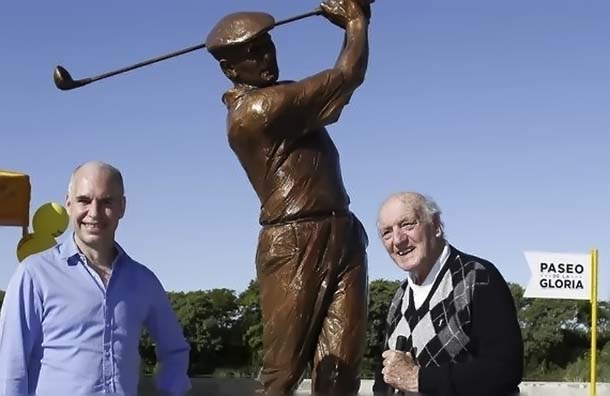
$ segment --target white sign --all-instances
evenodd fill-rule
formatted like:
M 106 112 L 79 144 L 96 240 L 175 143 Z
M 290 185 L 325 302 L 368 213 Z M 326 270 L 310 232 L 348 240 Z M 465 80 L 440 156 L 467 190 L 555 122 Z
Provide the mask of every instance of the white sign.
M 524 252 L 525 256 L 531 271 L 532 275 L 524 294 L 525 297 L 590 300 L 591 296 L 591 256 L 587 254 L 553 253 L 548 252 Z

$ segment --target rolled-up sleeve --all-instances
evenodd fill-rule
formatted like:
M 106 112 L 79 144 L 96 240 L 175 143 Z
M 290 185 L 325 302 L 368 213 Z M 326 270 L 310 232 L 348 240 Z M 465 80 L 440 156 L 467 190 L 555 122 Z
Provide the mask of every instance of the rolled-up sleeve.
M 29 394 L 29 373 L 32 353 L 36 345 L 40 343 L 41 337 L 42 299 L 35 281 L 27 269 L 27 262 L 20 264 L 10 281 L 5 295 L 0 314 L 0 394 L 4 396 L 24 396 Z
M 263 98 L 261 102 L 253 101 L 249 114 L 255 113 L 259 109 L 265 109 L 264 122 L 279 125 L 281 133 L 291 133 L 315 130 L 333 123 L 337 121 L 343 108 L 349 101 L 351 94 L 347 89 L 344 77 L 340 71 L 333 69 L 329 69 L 299 81 L 280 84 L 256 91 L 256 96 Z
M 151 306 L 145 325 L 156 345 L 156 353 L 158 364 L 158 369 L 155 376 L 155 383 L 160 395 L 169 396 L 183 396 L 192 386 L 187 374 L 189 362 L 190 347 L 185 339 L 182 328 L 174 312 L 166 292 L 157 278 L 153 275 L 152 295 Z

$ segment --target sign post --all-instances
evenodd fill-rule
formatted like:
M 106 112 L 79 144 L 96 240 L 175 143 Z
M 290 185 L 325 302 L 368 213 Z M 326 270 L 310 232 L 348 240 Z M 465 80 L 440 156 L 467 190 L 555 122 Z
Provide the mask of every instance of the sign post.
M 598 250 L 594 248 L 591 252 L 591 299 L 592 319 L 591 332 L 591 353 L 590 376 L 590 396 L 596 396 L 596 361 L 597 327 L 598 292 L 597 288 L 598 284 Z
M 528 252 L 524 253 L 532 274 L 531 278 L 524 293 L 525 298 L 551 298 L 566 299 L 589 300 L 591 304 L 591 351 L 590 374 L 590 396 L 596 396 L 596 354 L 597 332 L 597 315 L 598 253 L 597 249 L 593 249 L 590 254 L 578 254 L 543 252 Z

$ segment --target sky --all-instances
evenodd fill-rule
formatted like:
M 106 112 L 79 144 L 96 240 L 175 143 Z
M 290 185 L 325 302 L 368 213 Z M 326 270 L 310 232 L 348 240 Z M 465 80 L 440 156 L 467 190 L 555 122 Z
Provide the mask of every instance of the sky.
M 403 279 L 405 274 L 390 261 L 376 234 L 376 217 L 379 204 L 394 191 L 418 191 L 431 196 L 440 204 L 449 241 L 460 250 L 491 260 L 508 281 L 526 285 L 530 275 L 523 251 L 586 253 L 597 247 L 600 259 L 600 298 L 610 299 L 610 182 L 610 136 L 610 2 L 603 0 L 419 1 L 377 0 L 370 27 L 370 61 L 366 78 L 337 123 L 328 128 L 340 153 L 344 181 L 352 202 L 351 209 L 362 221 L 371 239 L 368 250 L 370 279 Z M 265 11 L 281 19 L 313 10 L 317 4 L 309 1 L 117 1 L 92 2 L 59 0 L 52 2 L 7 1 L 0 6 L 0 75 L 4 79 L 0 93 L 0 168 L 28 173 L 32 186 L 31 214 L 46 201 L 63 202 L 70 173 L 80 163 L 93 159 L 106 161 L 123 170 L 128 206 L 116 238 L 131 256 L 151 268 L 169 291 L 226 288 L 242 291 L 255 276 L 254 257 L 258 232 L 258 201 L 240 165 L 227 144 L 225 125 L 226 110 L 219 98 L 230 85 L 211 56 L 202 50 L 67 92 L 58 91 L 51 80 L 54 67 L 61 63 L 79 80 L 203 42 L 217 19 L 236 11 Z M 342 31 L 319 16 L 273 29 L 282 79 L 299 79 L 333 66 L 342 43 Z M 0 227 L 0 289 L 5 289 L 17 263 L 15 249 L 21 235 L 19 228 Z

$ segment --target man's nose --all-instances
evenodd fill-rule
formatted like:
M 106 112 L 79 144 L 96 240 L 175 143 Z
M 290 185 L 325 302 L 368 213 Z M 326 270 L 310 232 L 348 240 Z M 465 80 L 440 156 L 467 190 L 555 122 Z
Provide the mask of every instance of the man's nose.
M 402 243 L 407 239 L 407 237 L 406 233 L 401 230 L 400 228 L 397 228 L 393 230 L 393 239 L 395 244 Z
M 100 209 L 100 205 L 97 201 L 93 201 L 89 207 L 88 213 L 89 217 L 95 218 L 98 216 Z

